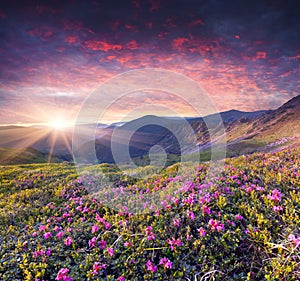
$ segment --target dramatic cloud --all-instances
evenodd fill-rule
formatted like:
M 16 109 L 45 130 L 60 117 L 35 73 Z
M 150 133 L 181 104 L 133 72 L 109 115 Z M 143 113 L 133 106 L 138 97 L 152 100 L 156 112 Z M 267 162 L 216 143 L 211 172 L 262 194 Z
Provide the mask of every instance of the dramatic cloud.
M 75 1 L 24 1 L 1 1 L 0 8 L 0 113 L 0 123 L 27 122 L 33 107 L 39 107 L 46 111 L 52 112 L 57 108 L 67 111 L 75 118 L 77 112 L 86 97 L 104 81 L 126 71 L 141 68 L 158 68 L 171 70 L 184 74 L 198 82 L 206 91 L 220 111 L 234 108 L 249 111 L 277 107 L 290 98 L 299 94 L 300 54 L 300 8 L 297 1 L 275 0 L 240 1 L 236 0 L 222 1 L 208 0 L 168 1 L 138 1 Z M 158 101 L 162 105 L 168 105 L 171 98 L 164 94 L 160 96 L 149 94 L 147 100 L 136 97 L 134 103 L 125 100 L 114 109 L 114 119 L 120 113 L 146 103 Z M 188 106 L 176 101 L 171 105 L 181 114 L 193 115 Z

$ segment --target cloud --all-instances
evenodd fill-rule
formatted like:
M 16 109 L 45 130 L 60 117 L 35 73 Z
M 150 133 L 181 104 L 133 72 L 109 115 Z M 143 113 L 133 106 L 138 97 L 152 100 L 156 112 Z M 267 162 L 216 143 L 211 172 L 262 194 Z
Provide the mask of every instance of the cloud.
M 279 105 L 282 100 L 300 93 L 299 76 L 300 47 L 298 38 L 300 27 L 299 8 L 287 1 L 243 1 L 229 0 L 224 2 L 209 0 L 201 2 L 194 0 L 186 2 L 177 0 L 171 1 L 130 1 L 130 5 L 123 1 L 119 1 L 117 7 L 113 2 L 79 1 L 75 0 L 46 3 L 22 2 L 16 7 L 12 1 L 0 2 L 0 38 L 1 42 L 0 57 L 0 87 L 3 92 L 0 98 L 9 104 L 15 103 L 18 98 L 23 100 L 32 98 L 36 103 L 39 97 L 46 105 L 50 98 L 49 93 L 74 93 L 74 97 L 85 97 L 102 82 L 117 74 L 136 68 L 163 68 L 184 74 L 201 84 L 214 99 L 221 110 L 240 107 L 246 110 L 257 109 L 255 104 L 261 96 L 260 108 Z M 69 97 L 61 95 L 56 100 L 69 102 Z M 163 104 L 169 100 L 158 100 Z
M 184 50 L 183 49 L 182 47 L 184 43 L 189 42 L 189 39 L 183 37 L 179 37 L 177 38 L 172 41 L 172 45 L 173 49 L 180 51 Z
M 256 59 L 266 59 L 267 57 L 267 53 L 262 51 L 258 51 L 260 52 L 256 52 Z
M 27 31 L 28 34 L 33 37 L 39 37 L 41 41 L 46 41 L 52 38 L 55 32 L 48 27 L 37 27 L 32 29 L 31 29 Z
M 125 47 L 128 49 L 133 50 L 137 49 L 138 48 L 138 44 L 137 44 L 136 40 L 132 40 L 128 42 Z
M 107 52 L 111 50 L 120 50 L 122 49 L 122 45 L 118 44 L 111 44 L 104 41 L 94 40 L 89 40 L 84 42 L 85 47 L 91 50 L 96 51 L 102 51 Z

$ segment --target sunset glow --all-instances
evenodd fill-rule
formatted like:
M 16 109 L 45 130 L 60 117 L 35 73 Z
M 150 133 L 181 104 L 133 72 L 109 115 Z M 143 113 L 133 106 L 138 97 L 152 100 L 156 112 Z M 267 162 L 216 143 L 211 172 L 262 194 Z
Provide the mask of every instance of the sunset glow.
M 300 92 L 299 75 L 300 48 L 299 43 L 299 5 L 295 5 L 293 1 L 208 1 L 152 1 L 145 1 L 108 1 L 81 1 L 45 2 L 38 4 L 34 1 L 15 3 L 2 1 L 0 5 L 0 31 L 2 35 L 0 58 L 2 68 L 0 86 L 0 123 L 44 123 L 43 114 L 32 115 L 32 108 L 39 108 L 41 113 L 46 112 L 53 116 L 63 111 L 75 118 L 85 99 L 103 82 L 110 78 L 130 70 L 145 68 L 157 68 L 175 71 L 195 80 L 209 95 L 220 111 L 235 109 L 247 111 L 276 108 Z M 113 112 L 112 122 L 118 121 L 123 113 L 144 103 L 142 96 L 132 101 L 123 101 L 121 110 Z M 174 106 L 182 115 L 191 116 L 189 109 L 178 100 Z M 171 100 L 165 95 L 159 98 L 149 95 L 148 100 L 166 104 Z
M 48 123 L 47 126 L 51 128 L 57 129 L 58 130 L 62 130 L 66 128 L 71 127 L 73 124 L 72 123 L 65 120 L 55 120 L 53 121 Z

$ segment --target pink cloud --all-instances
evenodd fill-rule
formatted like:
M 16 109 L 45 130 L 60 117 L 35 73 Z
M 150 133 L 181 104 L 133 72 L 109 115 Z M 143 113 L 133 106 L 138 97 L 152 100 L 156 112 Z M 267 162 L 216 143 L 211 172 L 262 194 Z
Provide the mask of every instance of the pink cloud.
M 260 52 L 256 52 L 256 59 L 266 59 L 267 55 L 267 53 L 262 51 L 258 51 Z
M 182 51 L 183 47 L 182 49 L 183 44 L 189 41 L 189 39 L 183 37 L 179 37 L 177 38 L 172 41 L 172 45 L 173 49 L 175 49 L 181 51 Z
M 104 41 L 94 40 L 89 40 L 84 42 L 85 45 L 88 49 L 96 51 L 102 51 L 106 52 L 112 50 L 120 50 L 122 49 L 122 45 L 116 44 L 111 44 Z
M 33 37 L 38 37 L 43 41 L 45 41 L 52 37 L 54 33 L 53 31 L 46 27 L 36 27 L 38 28 L 34 28 L 27 31 L 28 34 Z
M 78 41 L 78 37 L 76 36 L 67 36 L 65 40 L 66 42 L 71 44 L 77 42 Z
M 126 45 L 126 49 L 127 48 L 131 50 L 134 50 L 138 48 L 138 45 L 136 41 L 134 40 L 129 41 Z
M 192 21 L 188 24 L 188 27 L 193 27 L 201 25 L 204 25 L 204 21 L 201 19 L 196 19 Z

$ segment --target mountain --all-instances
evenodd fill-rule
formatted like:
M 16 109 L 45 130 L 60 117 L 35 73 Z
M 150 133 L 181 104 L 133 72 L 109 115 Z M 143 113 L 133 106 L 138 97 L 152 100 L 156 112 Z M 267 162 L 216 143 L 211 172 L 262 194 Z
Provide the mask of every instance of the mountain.
M 107 162 L 112 163 L 117 156 L 117 162 L 129 162 L 131 158 L 140 158 L 148 155 L 151 148 L 155 145 L 164 149 L 168 156 L 194 153 L 204 148 L 208 149 L 212 138 L 207 127 L 219 128 L 222 124 L 216 124 L 221 120 L 217 118 L 218 114 L 214 114 L 203 117 L 193 118 L 180 118 L 160 117 L 153 115 L 147 115 L 124 124 L 107 133 L 104 137 L 97 139 L 95 144 L 97 157 L 100 162 Z M 219 113 L 224 123 L 225 131 L 233 123 L 242 119 L 251 121 L 270 111 L 242 112 L 235 109 L 230 111 Z
M 267 150 L 282 146 L 288 146 L 300 144 L 300 95 L 293 98 L 275 110 L 269 111 L 251 120 L 247 120 L 241 119 L 231 123 L 227 130 L 226 136 L 230 148 L 233 148 L 237 146 L 244 147 L 246 153 L 258 150 Z M 249 151 L 249 145 L 253 146 Z M 238 154 L 242 154 L 241 150 Z
M 204 159 L 209 159 L 211 145 L 220 137 L 221 128 L 225 128 L 227 144 L 227 157 L 258 151 L 264 151 L 277 150 L 287 146 L 300 145 L 300 95 L 288 101 L 276 110 L 248 112 L 232 110 L 202 117 L 179 118 L 175 117 L 160 117 L 152 115 L 147 115 L 125 123 L 121 122 L 109 125 L 82 124 L 77 126 L 79 142 L 78 146 L 86 163 L 95 162 L 90 152 L 96 151 L 96 155 L 99 162 L 114 163 L 117 157 L 117 162 L 127 163 L 131 157 L 135 163 L 149 163 L 149 152 L 156 154 L 161 154 L 163 149 L 167 154 L 167 162 L 179 161 L 181 155 L 205 155 Z M 72 142 L 73 132 L 71 128 L 63 131 L 42 127 L 0 126 L 0 163 L 20 163 L 48 161 L 50 159 L 54 161 L 72 161 Z M 224 122 L 220 122 L 219 115 Z

